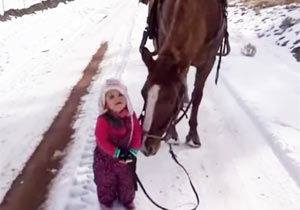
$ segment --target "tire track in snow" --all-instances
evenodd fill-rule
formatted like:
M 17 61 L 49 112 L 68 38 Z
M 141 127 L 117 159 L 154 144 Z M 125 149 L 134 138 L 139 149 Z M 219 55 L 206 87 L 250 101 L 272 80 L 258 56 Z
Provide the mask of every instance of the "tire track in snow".
M 106 18 L 101 24 L 101 28 L 105 29 L 103 36 L 103 40 L 107 39 L 111 40 L 102 66 L 101 78 L 95 81 L 89 95 L 86 96 L 84 105 L 89 107 L 81 109 L 89 110 L 80 114 L 74 126 L 76 130 L 74 144 L 69 148 L 68 157 L 66 157 L 65 163 L 63 168 L 54 182 L 53 188 L 50 192 L 49 199 L 45 204 L 47 209 L 66 210 L 99 210 L 99 203 L 97 198 L 96 187 L 93 180 L 94 176 L 92 167 L 93 159 L 93 153 L 95 146 L 94 127 L 98 115 L 97 102 L 99 94 L 99 84 L 104 78 L 108 77 L 121 78 L 124 71 L 127 65 L 132 46 L 130 41 L 135 23 L 136 12 L 131 7 L 138 7 L 138 1 L 133 0 L 129 0 L 119 3 L 116 7 Z M 115 201 L 113 210 L 122 210 L 125 208 Z M 67 197 L 62 204 L 61 199 L 59 195 Z M 92 120 L 89 116 L 94 116 Z M 119 27 L 111 27 L 116 25 Z M 80 153 L 80 157 L 76 156 Z
M 291 158 L 287 156 L 278 143 L 276 143 L 276 139 L 274 139 L 273 135 L 266 129 L 264 124 L 260 121 L 259 117 L 255 115 L 247 105 L 243 101 L 239 96 L 238 94 L 226 79 L 223 79 L 224 86 L 226 87 L 228 91 L 248 116 L 251 120 L 257 129 L 264 137 L 266 141 L 273 151 L 275 155 L 279 160 L 282 165 L 293 179 L 296 183 L 299 189 L 300 187 L 300 169 L 297 162 Z
M 103 63 L 103 66 L 110 66 L 109 70 L 110 71 L 106 73 L 107 77 L 112 77 L 116 78 L 121 79 L 123 73 L 128 63 L 130 53 L 132 48 L 131 43 L 132 34 L 136 20 L 136 13 L 132 13 L 132 7 L 138 8 L 138 1 L 132 0 L 128 0 L 128 2 L 123 2 L 119 4 L 115 11 L 111 13 L 101 26 L 107 29 L 106 33 L 108 37 L 104 37 L 104 39 L 110 40 L 109 48 L 107 53 L 108 61 Z M 114 25 L 119 27 L 110 27 Z
M 263 119 L 256 115 L 249 105 L 243 99 L 239 94 L 239 91 L 235 89 L 233 85 L 230 84 L 230 79 L 223 78 L 224 85 L 228 91 L 242 108 L 258 130 L 264 137 L 265 140 L 272 150 L 274 154 L 293 180 L 294 180 L 299 189 L 300 187 L 300 167 L 299 162 L 292 158 L 288 156 L 287 151 L 284 151 L 280 142 L 276 138 L 268 129 L 267 125 L 262 121 Z M 255 43 L 257 47 L 261 47 L 260 51 L 266 52 L 279 59 L 284 65 L 284 70 L 290 71 L 288 73 L 292 75 L 296 78 L 299 78 L 299 73 L 294 71 L 293 68 L 288 68 L 289 65 L 287 65 L 290 60 L 284 59 L 278 57 L 281 51 L 274 51 L 274 48 L 270 45 L 264 44 L 262 40 L 256 38 L 257 34 L 249 24 L 250 29 L 245 29 L 244 25 L 240 24 L 234 24 L 234 27 L 230 27 L 232 36 L 231 37 L 233 44 L 239 43 L 238 47 L 244 42 L 248 42 Z M 298 129 L 290 125 L 284 125 L 292 129 L 296 130 Z M 276 20 L 280 17 L 273 16 L 274 20 Z M 247 22 L 247 17 L 244 17 L 245 22 Z M 229 24 L 233 24 L 231 19 Z M 280 124 L 280 121 L 275 124 Z M 232 50 L 231 54 L 235 52 Z M 251 16 L 252 11 L 250 11 Z M 274 119 L 273 123 L 276 121 Z M 246 33 L 242 31 L 248 32 Z
M 94 7 L 90 3 L 95 1 L 89 1 L 89 6 L 78 9 L 72 7 L 71 11 L 65 12 L 66 17 L 55 26 L 55 30 L 51 32 L 51 36 L 56 33 L 54 37 L 49 37 L 50 42 L 45 44 L 51 49 L 47 52 L 42 52 L 38 55 L 38 50 L 30 48 L 27 54 L 36 60 L 25 60 L 29 57 L 27 56 L 19 61 L 23 67 L 10 68 L 15 65 L 10 63 L 0 77 L 0 93 L 1 103 L 0 114 L 1 122 L 9 121 L 14 117 L 14 123 L 2 123 L 0 126 L 2 149 L 0 152 L 6 159 L 0 157 L 0 165 L 3 166 L 0 171 L 1 180 L 0 185 L 1 190 L 0 195 L 0 202 L 14 180 L 22 170 L 25 164 L 41 141 L 43 133 L 47 131 L 55 117 L 64 104 L 72 89 L 80 79 L 83 71 L 91 57 L 97 50 L 101 41 L 98 37 L 91 45 L 88 40 L 94 40 L 95 35 L 99 25 L 103 19 L 110 10 L 110 7 L 102 8 Z M 53 20 L 53 14 L 48 14 L 48 10 L 39 17 L 27 17 L 32 21 L 24 23 L 29 27 L 23 32 L 29 32 L 32 28 L 32 32 L 41 30 L 37 25 L 44 21 L 44 25 L 48 25 L 49 19 Z M 54 103 L 47 104 L 47 94 L 40 95 L 39 92 L 44 89 L 47 90 L 51 89 L 56 94 L 65 94 L 65 98 L 58 96 Z M 27 118 L 28 113 L 35 118 L 38 129 L 30 124 L 22 125 L 16 134 L 14 130 L 22 120 L 19 119 Z M 10 22 L 12 28 L 15 28 L 14 24 L 18 24 L 22 33 L 25 25 L 18 23 L 23 20 L 18 18 L 17 22 Z M 59 82 L 66 74 L 70 74 L 71 79 Z M 81 13 L 79 17 L 75 14 L 75 20 L 73 16 L 73 22 L 68 21 L 73 13 Z M 35 117 L 32 113 L 38 112 L 36 106 L 46 111 L 39 112 Z M 39 127 L 39 121 L 47 122 L 44 127 Z M 21 53 L 11 47 L 8 52 L 15 51 L 15 53 Z M 10 37 L 6 40 L 14 41 L 17 37 Z M 40 43 L 42 39 L 38 39 L 31 43 Z M 20 142 L 18 136 L 24 136 L 23 141 Z M 21 106 L 27 102 L 31 102 L 28 106 Z M 57 33 L 60 29 L 64 29 L 63 33 Z M 19 147 L 14 147 L 14 142 L 18 143 Z M 86 49 L 89 49 L 89 53 L 83 54 Z M 57 85 L 53 85 L 53 81 L 57 81 Z M 64 40 L 60 42 L 61 34 Z M 8 47 L 10 42 L 4 42 Z M 15 107 L 17 106 L 22 107 L 22 110 Z M 22 48 L 20 46 L 20 51 L 25 52 Z M 56 15 L 59 20 L 61 15 Z M 10 153 L 12 148 L 15 153 Z M 13 55 L 9 54 L 10 60 Z M 84 14 L 79 12 L 84 10 Z M 53 47 L 56 42 L 57 46 Z M 68 6 L 64 11 L 68 10 Z
M 97 73 L 98 67 L 102 59 L 107 48 L 107 43 L 104 43 L 98 50 L 89 64 L 84 71 L 84 75 L 74 88 L 68 100 L 48 130 L 45 134 L 41 144 L 36 149 L 36 150 L 30 158 L 22 172 L 14 181 L 10 189 L 5 196 L 2 203 L 0 205 L 0 210 L 34 210 L 39 208 L 46 198 L 46 195 L 48 191 L 48 187 L 51 181 L 55 176 L 60 167 L 62 158 L 65 156 L 64 151 L 67 145 L 71 140 L 72 135 L 74 131 L 72 125 L 75 119 L 78 107 L 83 96 L 85 95 L 94 75 Z

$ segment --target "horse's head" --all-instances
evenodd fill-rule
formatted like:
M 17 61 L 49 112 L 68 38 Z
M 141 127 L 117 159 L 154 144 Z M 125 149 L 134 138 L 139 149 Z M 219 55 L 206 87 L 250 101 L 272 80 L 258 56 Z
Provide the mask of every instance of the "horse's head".
M 159 56 L 156 61 L 152 57 L 151 53 L 144 47 L 142 54 L 142 57 L 148 69 L 148 76 L 142 91 L 142 93 L 145 103 L 145 116 L 143 126 L 144 135 L 143 138 L 143 146 L 142 150 L 145 155 L 155 155 L 160 147 L 160 141 L 163 140 L 163 135 L 168 131 L 169 127 L 176 117 L 182 107 L 183 97 L 185 91 L 186 67 L 178 62 L 177 63 L 167 57 Z

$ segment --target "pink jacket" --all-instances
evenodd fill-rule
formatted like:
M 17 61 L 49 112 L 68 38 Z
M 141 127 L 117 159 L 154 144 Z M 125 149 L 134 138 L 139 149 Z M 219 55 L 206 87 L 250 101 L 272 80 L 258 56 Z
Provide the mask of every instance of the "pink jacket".
M 95 131 L 97 145 L 100 150 L 108 154 L 113 157 L 118 157 L 121 148 L 127 148 L 132 154 L 136 155 L 137 150 L 139 150 L 141 146 L 142 129 L 135 114 L 131 116 L 127 115 L 123 117 L 114 116 L 110 113 L 106 113 L 98 117 L 97 123 Z

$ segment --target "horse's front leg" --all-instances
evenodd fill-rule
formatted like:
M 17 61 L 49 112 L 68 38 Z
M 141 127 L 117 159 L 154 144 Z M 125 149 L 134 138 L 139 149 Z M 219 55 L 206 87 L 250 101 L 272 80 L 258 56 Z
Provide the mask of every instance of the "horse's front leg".
M 204 68 L 197 68 L 195 79 L 194 89 L 192 95 L 192 109 L 190 117 L 189 122 L 190 129 L 188 134 L 186 137 L 186 143 L 191 146 L 194 147 L 199 147 L 202 145 L 201 144 L 197 129 L 198 123 L 197 116 L 198 118 L 198 110 L 203 94 L 203 90 L 205 82 L 210 72 L 214 62 L 214 59 L 213 61 L 208 63 Z
M 175 125 L 171 125 L 168 131 L 166 138 L 166 142 L 169 143 L 176 145 L 180 144 L 179 143 L 179 139 L 177 131 Z

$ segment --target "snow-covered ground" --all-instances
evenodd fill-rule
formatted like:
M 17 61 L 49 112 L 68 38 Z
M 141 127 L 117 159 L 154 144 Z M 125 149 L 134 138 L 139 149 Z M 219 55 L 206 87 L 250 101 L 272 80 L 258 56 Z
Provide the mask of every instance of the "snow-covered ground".
M 66 4 L 61 4 L 54 9 L 0 23 L 0 200 L 2 200 L 13 180 L 19 173 L 68 97 L 72 88 L 80 78 L 84 69 L 102 42 L 108 41 L 108 49 L 101 67 L 101 74 L 92 84 L 82 106 L 82 111 L 74 126 L 76 130 L 73 143 L 69 146 L 64 166 L 53 183 L 49 198 L 45 205 L 50 210 L 99 210 L 91 166 L 94 144 L 94 128 L 98 112 L 97 103 L 101 83 L 107 78 L 113 77 L 121 79 L 127 84 L 135 110 L 139 114 L 143 104 L 140 93 L 147 71 L 140 57 L 138 50 L 147 15 L 147 7 L 134 0 L 77 0 Z M 254 11 L 229 8 L 229 28 L 232 53 L 223 59 L 218 87 L 214 85 L 215 68 L 207 81 L 199 115 L 199 131 L 203 146 L 199 149 L 193 149 L 183 144 L 188 129 L 187 119 L 177 125 L 182 144 L 175 148 L 179 159 L 189 172 L 200 196 L 200 208 L 206 210 L 251 210 L 255 209 L 278 210 L 298 210 L 300 198 L 300 63 L 293 58 L 289 48 L 299 46 L 295 43 L 299 37 L 300 24 L 296 24 L 279 35 L 275 34 L 285 15 L 300 19 L 300 8 L 288 12 L 282 6 L 263 10 L 257 16 Z M 148 158 L 139 153 L 138 173 L 147 190 L 158 203 L 172 209 L 183 210 L 193 206 L 195 198 L 182 171 L 172 160 L 169 154 L 167 145 L 163 145 L 157 156 Z M 135 200 L 138 210 L 156 209 L 147 199 L 140 189 Z M 241 54 L 241 49 L 248 41 L 256 46 L 257 54 L 253 57 L 246 57 Z M 188 80 L 191 92 L 195 70 L 191 68 Z M 285 46 L 281 46 L 284 41 L 289 41 Z M 259 38 L 262 33 L 266 35 Z

